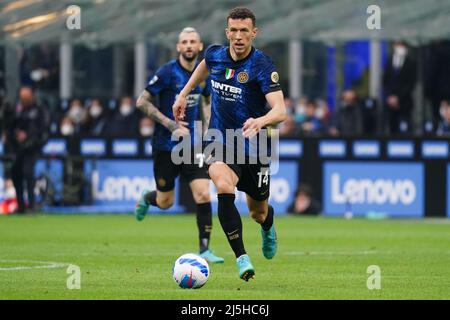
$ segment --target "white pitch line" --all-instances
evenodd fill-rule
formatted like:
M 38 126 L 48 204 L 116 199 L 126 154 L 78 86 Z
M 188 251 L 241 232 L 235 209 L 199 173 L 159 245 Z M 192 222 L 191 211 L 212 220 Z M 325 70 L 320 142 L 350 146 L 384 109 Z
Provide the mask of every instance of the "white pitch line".
M 291 255 L 293 256 L 298 255 L 302 255 L 306 256 L 311 255 L 363 255 L 379 253 L 380 252 L 374 251 L 364 251 L 354 252 L 334 251 L 312 251 L 308 252 L 300 251 L 302 252 L 296 251 L 292 251 L 290 252 L 286 252 L 283 254 L 287 255 Z
M 0 259 L 0 263 L 24 263 L 39 264 L 41 265 L 31 266 L 24 266 L 4 267 L 0 267 L 0 271 L 8 271 L 21 270 L 42 269 L 64 268 L 70 265 L 71 264 L 66 263 L 57 262 L 45 261 L 23 260 L 10 260 Z

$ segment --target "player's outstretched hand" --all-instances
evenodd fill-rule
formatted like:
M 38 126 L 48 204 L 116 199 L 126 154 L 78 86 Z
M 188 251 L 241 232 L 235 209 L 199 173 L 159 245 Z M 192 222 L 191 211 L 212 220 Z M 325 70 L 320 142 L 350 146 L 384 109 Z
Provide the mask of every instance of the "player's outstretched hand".
M 262 120 L 259 118 L 253 119 L 255 118 L 250 118 L 245 121 L 243 128 L 243 134 L 245 138 L 251 138 L 255 136 L 261 129 L 263 126 Z
M 186 97 L 180 94 L 177 97 L 177 98 L 172 107 L 173 111 L 174 118 L 176 122 L 179 122 L 183 120 L 185 116 L 185 111 L 187 103 Z
M 173 135 L 177 137 L 181 137 L 186 136 L 190 134 L 190 132 L 187 126 L 188 126 L 188 123 L 183 121 L 179 121 L 177 122 L 178 126 L 177 129 L 176 129 L 172 132 L 172 136 Z

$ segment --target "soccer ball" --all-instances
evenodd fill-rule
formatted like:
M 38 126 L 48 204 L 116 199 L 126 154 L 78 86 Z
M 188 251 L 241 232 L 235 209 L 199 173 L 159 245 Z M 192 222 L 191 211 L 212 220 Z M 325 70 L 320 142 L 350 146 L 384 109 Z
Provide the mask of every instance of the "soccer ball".
M 173 277 L 175 281 L 181 288 L 186 289 L 196 289 L 201 287 L 205 284 L 208 279 L 209 275 L 209 267 L 207 261 L 198 255 L 193 253 L 189 253 L 181 256 L 175 261 L 173 268 Z

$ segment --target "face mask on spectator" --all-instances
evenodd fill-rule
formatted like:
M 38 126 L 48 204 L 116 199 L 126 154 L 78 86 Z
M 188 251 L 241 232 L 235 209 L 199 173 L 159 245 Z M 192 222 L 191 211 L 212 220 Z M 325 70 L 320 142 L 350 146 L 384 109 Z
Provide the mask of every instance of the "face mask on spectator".
M 122 105 L 121 105 L 120 109 L 120 113 L 124 116 L 129 116 L 127 115 L 131 114 L 132 110 L 132 106 L 128 104 L 124 104 Z
M 154 131 L 154 127 L 150 126 L 144 126 L 140 128 L 140 132 L 141 136 L 147 137 L 152 135 Z
M 61 134 L 65 136 L 68 136 L 73 134 L 74 132 L 74 127 L 72 125 L 68 124 L 63 124 L 61 128 Z
M 303 104 L 298 104 L 295 109 L 295 113 L 300 115 L 304 115 L 305 113 L 306 106 Z
M 72 107 L 69 112 L 69 116 L 75 123 L 79 123 L 82 121 L 83 117 L 83 108 L 80 106 L 74 106 L 76 107 Z
M 99 106 L 92 106 L 89 111 L 91 116 L 94 118 L 98 118 L 102 113 L 102 108 Z
M 322 108 L 317 108 L 315 112 L 316 119 L 317 117 L 320 121 L 321 120 L 325 117 L 325 110 Z

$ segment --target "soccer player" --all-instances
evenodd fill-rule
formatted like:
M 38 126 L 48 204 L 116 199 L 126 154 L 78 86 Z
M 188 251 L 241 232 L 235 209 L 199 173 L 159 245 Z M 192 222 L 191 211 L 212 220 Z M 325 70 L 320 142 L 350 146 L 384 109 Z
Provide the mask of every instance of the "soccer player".
M 171 153 L 178 142 L 170 140 L 172 134 L 177 137 L 189 136 L 194 137 L 194 127 L 201 102 L 201 94 L 205 97 L 204 105 L 209 105 L 209 90 L 205 82 L 195 86 L 187 97 L 189 101 L 185 121 L 175 122 L 171 108 L 179 92 L 187 82 L 198 64 L 197 58 L 203 47 L 199 33 L 193 28 L 189 27 L 182 30 L 177 43 L 178 59 L 170 61 L 160 68 L 137 100 L 137 108 L 154 120 L 156 125 L 152 142 L 154 165 L 154 175 L 156 182 L 156 191 L 144 190 L 135 208 L 135 216 L 138 221 L 143 220 L 148 210 L 150 205 L 165 209 L 169 208 L 173 205 L 175 180 L 178 175 L 188 180 L 195 201 L 197 205 L 197 223 L 199 234 L 200 255 L 211 263 L 223 263 L 224 259 L 215 255 L 209 248 L 209 244 L 212 227 L 212 213 L 209 190 L 209 179 L 205 165 L 201 167 L 202 163 L 196 164 L 174 164 L 171 159 Z M 153 103 L 152 99 L 159 94 L 160 102 L 158 109 Z M 210 107 L 204 108 L 209 112 Z M 208 114 L 203 118 L 209 118 Z
M 230 11 L 227 20 L 226 35 L 229 41 L 229 46 L 213 45 L 206 50 L 204 59 L 197 68 L 173 105 L 174 118 L 179 122 L 187 117 L 186 98 L 195 87 L 209 76 L 212 85 L 210 130 L 221 133 L 226 151 L 231 146 L 237 151 L 234 141 L 226 141 L 226 129 L 241 130 L 245 139 L 245 157 L 249 160 L 249 140 L 268 126 L 274 126 L 286 119 L 286 110 L 277 72 L 272 60 L 262 52 L 251 45 L 257 34 L 254 15 L 248 8 L 235 8 Z M 235 188 L 246 193 L 250 216 L 261 225 L 262 249 L 265 258 L 272 259 L 277 252 L 277 238 L 273 221 L 274 209 L 268 203 L 270 184 L 268 164 L 236 163 L 235 158 L 233 162 L 214 159 L 209 164 L 209 174 L 218 191 L 218 214 L 221 225 L 235 254 L 240 278 L 247 281 L 254 276 L 255 270 L 244 247 L 241 217 L 234 203 L 235 197 Z M 266 101 L 270 108 L 266 108 Z

